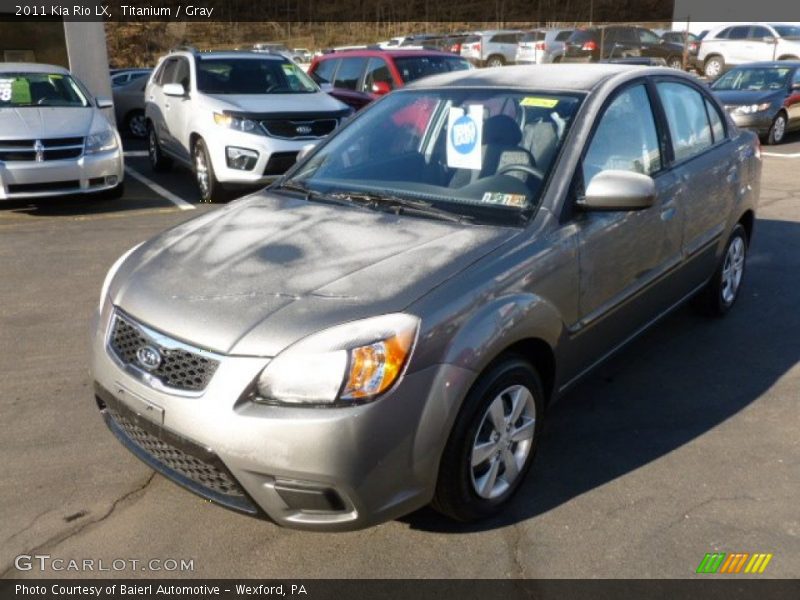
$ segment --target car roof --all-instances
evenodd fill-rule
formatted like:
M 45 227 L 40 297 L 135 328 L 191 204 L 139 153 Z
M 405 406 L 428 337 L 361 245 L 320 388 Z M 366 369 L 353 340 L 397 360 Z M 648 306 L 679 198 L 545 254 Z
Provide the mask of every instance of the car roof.
M 755 68 L 780 67 L 799 68 L 800 66 L 800 60 L 781 60 L 779 61 L 767 61 L 755 62 L 732 66 L 731 70 Z
M 63 67 L 54 65 L 39 63 L 10 62 L 8 63 L 0 63 L 0 72 L 20 72 L 43 73 L 51 73 L 67 75 L 71 73 Z
M 536 89 L 542 91 L 590 91 L 613 76 L 636 70 L 646 74 L 665 73 L 664 68 L 650 68 L 639 66 L 601 63 L 579 64 L 560 63 L 539 65 L 511 66 L 455 72 L 431 76 L 409 85 L 406 89 L 417 89 L 433 87 L 500 87 L 530 89 Z
M 460 55 L 436 50 L 398 49 L 359 49 L 357 50 L 348 50 L 332 52 L 322 55 L 316 58 L 320 61 L 343 57 L 383 57 L 388 56 L 393 58 L 410 57 L 440 56 L 445 57 L 451 57 L 457 59 L 461 59 Z
M 168 53 L 165 57 L 174 56 L 184 56 L 193 57 L 200 60 L 209 59 L 244 58 L 245 59 L 268 59 L 286 62 L 288 59 L 284 56 L 277 53 L 265 51 L 241 50 L 232 50 L 210 51 L 194 52 L 186 50 L 181 50 Z

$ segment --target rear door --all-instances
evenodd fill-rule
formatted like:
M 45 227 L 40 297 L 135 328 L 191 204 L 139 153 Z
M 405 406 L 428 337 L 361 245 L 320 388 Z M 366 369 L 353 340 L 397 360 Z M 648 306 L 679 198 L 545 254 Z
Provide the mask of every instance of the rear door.
M 365 57 L 342 57 L 333 80 L 334 91 L 333 95 L 342 101 L 355 108 L 358 109 L 372 101 L 373 97 L 363 91 L 363 77 L 365 72 L 368 59 Z
M 715 102 L 696 86 L 685 81 L 661 78 L 655 83 L 669 135 L 671 166 L 678 183 L 678 196 L 681 210 L 684 215 L 682 253 L 687 266 L 683 283 L 686 290 L 701 284 L 712 274 L 717 262 L 716 251 L 737 195 L 740 181 L 739 172 L 723 116 Z
M 574 222 L 578 232 L 580 272 L 580 320 L 573 329 L 576 361 L 569 369 L 577 372 L 588 366 L 589 362 L 618 345 L 678 299 L 669 278 L 681 260 L 682 218 L 677 201 L 675 181 L 667 166 L 652 103 L 653 90 L 641 79 L 621 89 L 607 104 L 587 145 L 577 175 L 577 190 L 585 190 L 593 177 L 605 170 L 624 170 L 650 175 L 655 181 L 657 196 L 653 206 L 643 210 L 606 212 L 592 211 L 575 213 Z
M 723 43 L 723 57 L 726 63 L 730 65 L 736 65 L 754 60 L 748 55 L 750 43 L 749 37 L 751 29 L 749 25 L 734 26 L 729 31 L 727 39 Z

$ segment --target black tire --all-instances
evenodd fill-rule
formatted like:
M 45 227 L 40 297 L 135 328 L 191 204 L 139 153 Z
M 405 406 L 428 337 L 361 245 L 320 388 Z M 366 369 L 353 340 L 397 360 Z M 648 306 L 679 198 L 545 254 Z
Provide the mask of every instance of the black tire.
M 126 115 L 125 122 L 125 131 L 131 136 L 138 139 L 146 139 L 148 135 L 147 123 L 145 119 L 144 111 L 136 109 L 130 112 Z
M 492 55 L 487 59 L 486 63 L 486 67 L 490 68 L 495 67 L 499 67 L 504 66 L 506 61 L 503 56 L 499 55 Z
M 442 457 L 432 507 L 439 512 L 458 521 L 472 521 L 489 517 L 501 511 L 518 489 L 533 461 L 542 425 L 544 410 L 544 392 L 540 377 L 532 365 L 517 355 L 507 355 L 494 363 L 483 373 L 468 394 L 454 425 Z M 472 461 L 473 447 L 486 424 L 485 419 L 489 408 L 502 392 L 511 386 L 523 386 L 531 392 L 535 408 L 532 441 L 524 464 L 518 469 L 519 473 L 503 493 L 492 499 L 480 497 L 475 488 Z
M 788 123 L 786 115 L 783 111 L 780 111 L 774 119 L 765 140 L 767 145 L 774 145 L 782 143 L 784 141 Z
M 667 60 L 667 66 L 671 68 L 679 70 L 683 70 L 683 62 L 682 57 L 676 56 L 670 56 Z
M 103 193 L 104 199 L 115 200 L 120 199 L 124 195 L 125 191 L 125 182 L 121 181 L 118 185 L 111 189 Z
M 705 315 L 719 317 L 725 316 L 732 308 L 739 296 L 743 282 L 746 269 L 746 257 L 749 243 L 745 229 L 741 224 L 736 224 L 728 240 L 718 267 L 709 282 L 698 295 L 695 300 L 695 306 Z M 732 296 L 725 296 L 726 284 L 725 273 L 730 257 L 732 245 L 740 243 L 743 251 L 741 273 Z
M 705 60 L 703 70 L 704 75 L 710 79 L 715 79 L 724 73 L 725 63 L 723 56 L 715 55 L 710 57 Z
M 192 148 L 192 153 L 195 179 L 201 202 L 221 202 L 227 199 L 227 195 L 220 182 L 217 180 L 206 144 L 202 138 L 198 138 Z
M 148 123 L 148 155 L 150 164 L 153 171 L 158 172 L 164 172 L 169 170 L 172 165 L 172 159 L 164 155 L 161 149 L 157 134 L 151 123 Z

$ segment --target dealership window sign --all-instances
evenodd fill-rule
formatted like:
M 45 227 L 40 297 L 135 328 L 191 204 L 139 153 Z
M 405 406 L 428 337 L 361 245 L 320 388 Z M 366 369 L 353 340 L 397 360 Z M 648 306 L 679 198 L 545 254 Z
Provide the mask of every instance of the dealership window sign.
M 449 112 L 447 138 L 447 163 L 449 167 L 480 170 L 482 166 L 482 154 L 481 149 L 482 143 L 483 105 L 470 105 L 467 113 L 461 108 L 451 107 Z
M 12 97 L 12 89 L 13 79 L 0 79 L 0 101 L 5 102 L 9 102 Z

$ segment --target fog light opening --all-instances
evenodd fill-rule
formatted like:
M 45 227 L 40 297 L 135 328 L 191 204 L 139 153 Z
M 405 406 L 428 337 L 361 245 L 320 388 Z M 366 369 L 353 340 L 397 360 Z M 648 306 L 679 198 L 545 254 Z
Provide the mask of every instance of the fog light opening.
M 118 182 L 118 177 L 115 175 L 110 176 L 106 177 L 106 184 L 110 186 L 116 185 Z
M 257 151 L 238 147 L 226 147 L 226 160 L 229 168 L 246 171 L 247 170 L 252 170 L 255 166 L 259 155 Z

